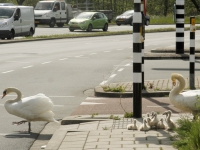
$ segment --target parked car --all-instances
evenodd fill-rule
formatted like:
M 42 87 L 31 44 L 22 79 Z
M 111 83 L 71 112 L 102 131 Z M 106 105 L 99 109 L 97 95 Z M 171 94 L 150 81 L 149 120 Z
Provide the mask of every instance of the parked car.
M 75 17 L 76 18 L 71 19 L 68 24 L 69 25 L 69 29 L 72 33 L 75 30 L 85 30 L 89 32 L 91 32 L 93 28 L 94 29 L 102 29 L 103 31 L 107 31 L 108 29 L 108 19 L 105 15 L 104 13 L 98 12 L 83 12 L 79 14 Z
M 133 17 L 134 10 L 129 10 L 120 15 L 116 17 L 116 23 L 119 27 L 121 24 L 126 24 L 124 25 L 128 24 L 132 25 Z M 150 18 L 147 14 L 145 17 L 145 25 L 147 25 L 147 27 L 150 23 Z

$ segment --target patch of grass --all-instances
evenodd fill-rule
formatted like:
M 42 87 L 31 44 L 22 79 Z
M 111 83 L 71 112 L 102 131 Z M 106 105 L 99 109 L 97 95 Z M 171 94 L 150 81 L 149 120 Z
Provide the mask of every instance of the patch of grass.
M 121 93 L 125 92 L 126 87 L 122 86 L 111 87 L 108 85 L 104 85 L 106 86 L 102 86 L 103 90 L 106 92 L 121 92 Z
M 133 112 L 130 113 L 126 112 L 125 111 L 124 118 L 133 118 Z
M 108 118 L 115 120 L 120 120 L 119 116 L 110 115 L 110 117 Z
M 91 118 L 94 118 L 95 115 L 98 115 L 98 113 L 93 113 L 91 116 Z
M 103 130 L 109 130 L 111 128 L 106 126 L 101 128 L 103 128 Z

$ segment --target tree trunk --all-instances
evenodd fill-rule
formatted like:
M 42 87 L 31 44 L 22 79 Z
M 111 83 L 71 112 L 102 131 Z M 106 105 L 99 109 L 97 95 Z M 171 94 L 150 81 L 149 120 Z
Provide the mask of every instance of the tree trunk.
M 166 18 L 168 11 L 168 0 L 164 0 L 164 14 L 163 14 Z

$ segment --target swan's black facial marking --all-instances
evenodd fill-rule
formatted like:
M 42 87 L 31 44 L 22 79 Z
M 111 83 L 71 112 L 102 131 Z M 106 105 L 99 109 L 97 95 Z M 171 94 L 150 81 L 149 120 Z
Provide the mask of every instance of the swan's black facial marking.
M 3 93 L 3 94 L 2 98 L 6 96 L 7 92 L 6 89 Z

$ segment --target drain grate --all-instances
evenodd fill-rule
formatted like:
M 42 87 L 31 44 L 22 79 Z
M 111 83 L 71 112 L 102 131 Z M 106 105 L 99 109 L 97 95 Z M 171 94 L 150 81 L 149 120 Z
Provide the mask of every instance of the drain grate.
M 113 129 L 126 129 L 128 124 L 133 124 L 133 120 L 135 119 L 132 118 L 120 118 L 120 120 L 113 120 L 112 130 Z

